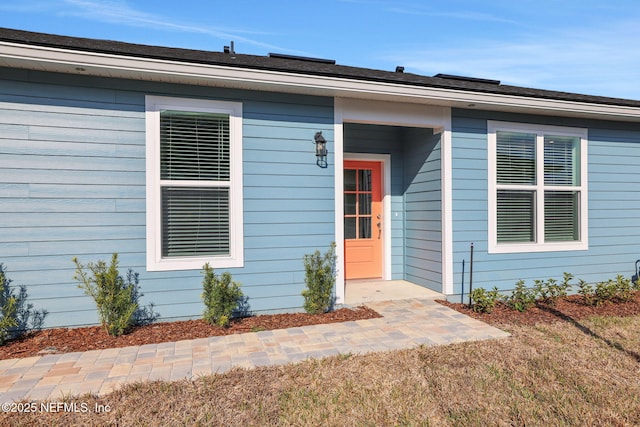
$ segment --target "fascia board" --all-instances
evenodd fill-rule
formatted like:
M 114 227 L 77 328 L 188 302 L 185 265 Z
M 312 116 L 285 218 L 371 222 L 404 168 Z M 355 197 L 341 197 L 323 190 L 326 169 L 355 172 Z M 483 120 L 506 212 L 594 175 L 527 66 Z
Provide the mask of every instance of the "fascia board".
M 193 84 L 214 85 L 250 89 L 302 93 L 318 95 L 391 100 L 487 110 L 512 111 L 551 114 L 556 112 L 577 117 L 592 117 L 634 121 L 640 118 L 640 108 L 612 105 L 515 96 L 400 84 L 285 72 L 163 60 L 70 50 L 5 42 L 0 42 L 0 65 L 48 71 L 91 75 Z

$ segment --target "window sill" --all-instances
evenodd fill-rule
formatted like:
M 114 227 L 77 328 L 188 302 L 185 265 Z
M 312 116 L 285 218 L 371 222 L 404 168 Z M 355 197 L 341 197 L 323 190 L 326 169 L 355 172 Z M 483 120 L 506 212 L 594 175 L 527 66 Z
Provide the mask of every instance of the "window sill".
M 488 250 L 489 254 L 527 253 L 542 252 L 580 251 L 589 250 L 588 242 L 560 242 L 556 243 L 551 243 L 537 244 L 533 243 L 513 244 L 490 244 Z
M 239 268 L 244 266 L 244 261 L 242 257 L 230 257 L 205 257 L 171 258 L 165 258 L 158 260 L 147 260 L 147 271 L 167 271 L 190 270 L 201 270 L 206 263 L 209 263 L 210 267 L 214 269 Z

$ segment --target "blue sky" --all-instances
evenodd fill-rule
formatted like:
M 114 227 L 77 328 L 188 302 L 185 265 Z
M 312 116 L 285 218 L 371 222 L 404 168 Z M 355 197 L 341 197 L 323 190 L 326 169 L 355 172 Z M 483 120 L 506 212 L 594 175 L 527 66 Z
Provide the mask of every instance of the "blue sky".
M 237 52 L 262 55 L 274 52 L 334 59 L 343 65 L 392 70 L 399 64 L 408 72 L 429 75 L 444 73 L 496 79 L 506 84 L 640 100 L 640 3 L 636 0 L 409 0 L 387 1 L 365 0 L 296 1 L 204 0 L 199 1 L 83 0 L 4 0 L 0 5 L 0 26 L 19 29 L 82 37 L 101 38 L 137 43 L 219 51 L 233 39 Z

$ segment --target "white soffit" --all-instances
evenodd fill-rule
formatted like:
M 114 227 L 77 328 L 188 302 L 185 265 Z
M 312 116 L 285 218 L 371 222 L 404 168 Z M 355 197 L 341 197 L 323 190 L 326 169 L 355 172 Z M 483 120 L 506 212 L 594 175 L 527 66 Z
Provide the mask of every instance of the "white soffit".
M 424 127 L 434 128 L 438 132 L 450 127 L 451 112 L 449 107 L 432 105 L 400 103 L 388 101 L 367 100 L 350 98 L 336 98 L 335 107 L 339 112 L 342 122 L 368 123 L 399 126 Z
M 382 82 L 264 70 L 182 62 L 62 49 L 5 42 L 0 42 L 0 64 L 4 66 L 37 70 L 107 77 L 257 90 L 350 98 L 414 103 L 474 109 L 554 115 L 560 113 L 565 117 L 583 117 L 632 121 L 640 120 L 640 108 L 606 104 L 600 104 L 485 93 Z

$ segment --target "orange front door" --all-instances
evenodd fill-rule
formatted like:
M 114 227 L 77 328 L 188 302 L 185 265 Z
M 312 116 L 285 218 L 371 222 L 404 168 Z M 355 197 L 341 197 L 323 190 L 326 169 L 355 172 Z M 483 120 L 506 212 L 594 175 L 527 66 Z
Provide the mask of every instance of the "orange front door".
M 376 278 L 382 278 L 382 189 L 381 163 L 370 161 L 344 161 L 344 215 L 345 259 L 345 279 Z

